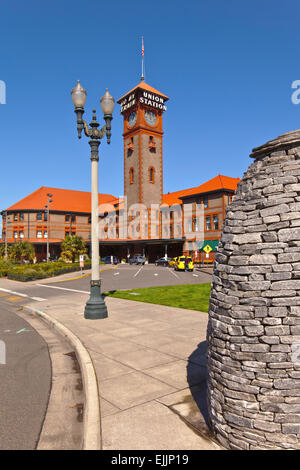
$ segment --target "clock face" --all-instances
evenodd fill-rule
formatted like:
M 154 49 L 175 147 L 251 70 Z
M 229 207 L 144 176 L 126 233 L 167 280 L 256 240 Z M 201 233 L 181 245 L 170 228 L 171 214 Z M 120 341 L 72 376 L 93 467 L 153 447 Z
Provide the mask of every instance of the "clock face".
M 128 124 L 131 128 L 132 127 L 135 125 L 137 118 L 137 113 L 138 112 L 134 111 L 129 115 L 128 120 Z
M 145 110 L 145 119 L 148 125 L 155 126 L 157 121 L 157 117 L 155 112 L 147 110 L 146 112 Z

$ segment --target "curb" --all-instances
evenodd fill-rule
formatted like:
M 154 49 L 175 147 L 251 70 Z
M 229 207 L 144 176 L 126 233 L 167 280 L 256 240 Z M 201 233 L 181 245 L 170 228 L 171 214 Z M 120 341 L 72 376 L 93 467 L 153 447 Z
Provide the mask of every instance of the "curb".
M 83 437 L 83 443 L 82 450 L 102 450 L 101 429 L 100 406 L 97 378 L 92 360 L 89 353 L 77 336 L 62 324 L 55 320 L 45 313 L 32 307 L 23 306 L 24 310 L 28 310 L 45 322 L 67 340 L 75 349 L 77 359 L 80 365 L 83 384 L 85 404 L 84 402 Z

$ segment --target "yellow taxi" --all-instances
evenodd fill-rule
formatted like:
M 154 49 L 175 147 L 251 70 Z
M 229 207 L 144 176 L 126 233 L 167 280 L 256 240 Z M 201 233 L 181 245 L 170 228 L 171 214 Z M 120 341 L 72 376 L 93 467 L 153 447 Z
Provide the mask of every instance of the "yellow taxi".
M 175 267 L 176 262 L 178 258 L 176 256 L 174 259 L 173 257 L 169 263 L 170 268 L 171 267 Z
M 184 270 L 193 272 L 194 266 L 192 258 L 187 256 L 182 256 L 178 257 L 176 262 L 175 265 L 175 270 Z

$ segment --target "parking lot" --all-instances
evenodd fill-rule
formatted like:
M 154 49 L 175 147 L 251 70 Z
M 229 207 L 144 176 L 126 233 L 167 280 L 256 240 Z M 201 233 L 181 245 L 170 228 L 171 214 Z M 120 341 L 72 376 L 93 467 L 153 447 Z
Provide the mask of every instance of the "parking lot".
M 192 272 L 186 272 L 176 271 L 172 268 L 160 266 L 156 266 L 152 264 L 140 265 L 135 265 L 121 264 L 116 266 L 106 265 L 102 265 L 101 270 L 102 292 L 113 290 L 128 289 L 143 288 L 148 287 L 176 285 L 211 282 L 211 275 L 196 269 Z M 65 287 L 82 290 L 89 290 L 90 276 L 84 278 L 71 280 L 63 283 Z M 56 284 L 51 284 L 53 286 Z

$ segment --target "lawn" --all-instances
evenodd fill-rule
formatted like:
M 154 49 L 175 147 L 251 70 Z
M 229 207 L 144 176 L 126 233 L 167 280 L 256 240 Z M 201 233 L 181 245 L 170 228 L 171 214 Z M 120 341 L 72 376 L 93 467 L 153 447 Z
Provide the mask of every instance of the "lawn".
M 210 292 L 210 283 L 205 283 L 203 284 L 179 285 L 154 287 L 128 290 L 111 291 L 103 294 L 106 296 L 138 301 L 175 307 L 206 312 L 208 313 Z

